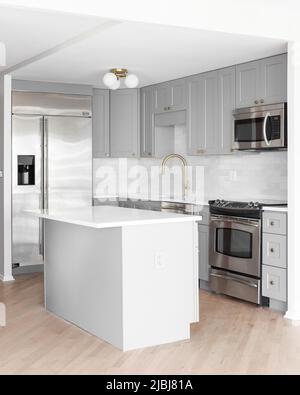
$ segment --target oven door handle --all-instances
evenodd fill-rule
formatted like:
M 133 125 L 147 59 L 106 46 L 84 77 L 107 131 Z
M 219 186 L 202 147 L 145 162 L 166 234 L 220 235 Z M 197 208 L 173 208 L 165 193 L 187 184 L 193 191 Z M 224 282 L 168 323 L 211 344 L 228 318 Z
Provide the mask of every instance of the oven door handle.
M 244 281 L 236 278 L 234 277 L 224 275 L 213 273 L 211 273 L 210 276 L 213 277 L 227 280 L 231 280 L 241 284 L 249 286 L 253 288 L 258 288 L 258 285 L 256 283 Z
M 258 222 L 256 221 L 247 221 L 235 220 L 231 218 L 230 219 L 216 218 L 211 217 L 211 222 L 229 222 L 233 224 L 237 224 L 245 226 L 256 227 L 258 228 L 260 226 Z
M 271 115 L 270 113 L 267 113 L 264 120 L 263 131 L 264 135 L 264 139 L 267 146 L 270 146 L 271 145 L 271 141 L 268 140 L 267 135 L 267 122 Z

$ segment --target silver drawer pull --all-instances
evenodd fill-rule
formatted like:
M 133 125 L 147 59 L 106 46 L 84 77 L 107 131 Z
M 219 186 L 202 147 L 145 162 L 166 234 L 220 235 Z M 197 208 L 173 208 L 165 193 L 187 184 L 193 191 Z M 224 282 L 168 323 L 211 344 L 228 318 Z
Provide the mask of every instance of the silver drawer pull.
M 273 221 L 271 221 L 270 224 L 270 226 L 275 226 L 275 222 Z
M 219 278 L 222 279 L 227 280 L 231 280 L 235 282 L 239 283 L 243 285 L 249 286 L 253 288 L 258 288 L 258 285 L 254 283 L 245 281 L 232 277 L 224 275 L 217 274 L 213 273 L 211 273 L 211 277 Z

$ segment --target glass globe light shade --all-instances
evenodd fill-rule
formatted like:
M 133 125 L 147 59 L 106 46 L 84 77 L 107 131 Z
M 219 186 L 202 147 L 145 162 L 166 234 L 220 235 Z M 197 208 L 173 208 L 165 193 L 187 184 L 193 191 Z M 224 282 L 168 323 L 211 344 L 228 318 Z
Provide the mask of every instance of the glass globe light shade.
M 125 85 L 129 88 L 136 88 L 138 86 L 139 82 L 139 80 L 137 76 L 133 74 L 130 74 L 126 77 L 125 81 Z
M 103 83 L 109 88 L 110 88 L 118 81 L 116 75 L 113 73 L 108 73 L 104 75 L 103 79 Z
M 119 89 L 121 84 L 120 80 L 117 79 L 115 83 L 111 86 L 110 87 L 111 90 L 115 90 Z

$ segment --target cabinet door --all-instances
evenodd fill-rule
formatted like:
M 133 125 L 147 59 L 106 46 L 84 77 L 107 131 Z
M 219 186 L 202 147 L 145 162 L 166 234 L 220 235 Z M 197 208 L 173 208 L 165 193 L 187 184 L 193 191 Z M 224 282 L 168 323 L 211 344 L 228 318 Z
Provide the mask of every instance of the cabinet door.
M 256 61 L 238 65 L 236 68 L 236 107 L 238 108 L 255 106 L 260 104 L 259 100 L 261 95 L 261 61 Z
M 197 155 L 215 153 L 218 151 L 217 144 L 218 118 L 218 72 L 211 72 L 192 77 L 189 82 L 189 93 L 190 101 L 189 105 L 188 146 L 188 153 L 191 155 Z
M 154 122 L 153 99 L 153 90 L 150 86 L 150 88 L 142 88 L 141 91 L 141 157 L 153 157 L 154 137 Z
M 171 104 L 171 108 L 170 110 L 174 111 L 183 110 L 187 108 L 188 99 L 187 84 L 187 79 L 178 79 L 180 80 L 170 81 L 172 99 Z
M 209 226 L 199 225 L 199 276 L 200 280 L 207 281 L 208 283 L 209 279 Z
M 109 91 L 101 89 L 94 89 L 93 94 L 93 157 L 95 158 L 110 157 L 109 115 Z
M 173 106 L 172 105 L 172 91 L 170 83 L 166 82 L 168 83 L 163 83 L 158 85 L 154 87 L 154 109 L 156 113 L 160 113 L 165 111 L 169 111 L 169 107 Z
M 262 295 L 269 298 L 285 302 L 287 301 L 287 273 L 285 269 L 278 268 L 269 266 L 263 265 L 262 276 Z
M 287 240 L 286 236 L 271 234 L 263 233 L 263 264 L 266 265 L 278 267 L 285 269 L 287 268 Z
M 110 110 L 111 138 L 111 156 L 123 158 L 130 157 L 137 157 L 139 152 L 138 146 L 139 144 L 139 138 L 138 134 L 139 130 L 139 92 L 135 89 L 121 89 L 116 91 L 112 91 L 110 95 L 110 102 L 111 106 Z
M 283 102 L 287 102 L 287 57 L 285 54 L 264 59 L 261 62 L 261 68 L 262 78 L 261 87 L 262 91 L 260 100 L 261 104 L 271 104 Z
M 235 108 L 235 67 L 231 67 L 229 68 L 223 69 L 218 72 L 218 76 L 219 90 L 218 94 L 219 98 L 219 126 L 217 138 L 219 146 L 219 153 L 224 154 L 231 153 L 232 149 L 233 135 L 233 111 Z

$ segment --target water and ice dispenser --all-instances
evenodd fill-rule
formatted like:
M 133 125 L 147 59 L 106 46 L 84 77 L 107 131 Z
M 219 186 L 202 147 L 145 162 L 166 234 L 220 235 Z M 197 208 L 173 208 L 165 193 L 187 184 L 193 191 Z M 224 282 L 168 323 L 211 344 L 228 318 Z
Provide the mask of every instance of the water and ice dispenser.
M 26 186 L 35 185 L 35 156 L 33 155 L 19 155 L 18 158 L 18 185 L 21 186 Z

